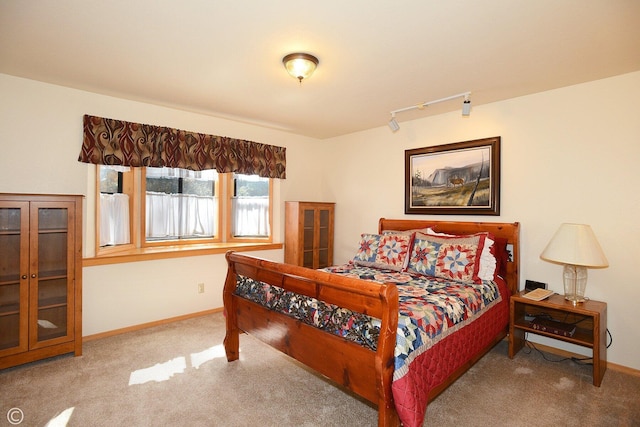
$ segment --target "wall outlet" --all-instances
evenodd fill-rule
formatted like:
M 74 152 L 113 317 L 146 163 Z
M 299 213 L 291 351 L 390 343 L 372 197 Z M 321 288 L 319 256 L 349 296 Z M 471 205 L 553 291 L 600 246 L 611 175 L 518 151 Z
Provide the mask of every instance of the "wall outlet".
M 204 293 L 204 283 L 198 283 L 198 293 Z

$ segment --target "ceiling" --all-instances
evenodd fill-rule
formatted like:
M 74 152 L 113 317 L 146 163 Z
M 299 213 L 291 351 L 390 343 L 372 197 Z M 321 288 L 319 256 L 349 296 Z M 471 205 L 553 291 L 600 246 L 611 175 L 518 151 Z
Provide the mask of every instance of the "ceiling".
M 640 70 L 640 0 L 354 0 L 292 1 L 269 0 L 1 0 L 0 5 L 0 73 L 256 124 L 321 139 L 386 125 L 390 111 L 469 91 L 474 106 Z M 320 58 L 315 75 L 301 83 L 287 74 L 280 59 L 290 52 L 308 52 Z M 398 122 L 459 109 L 461 99 L 398 114 Z

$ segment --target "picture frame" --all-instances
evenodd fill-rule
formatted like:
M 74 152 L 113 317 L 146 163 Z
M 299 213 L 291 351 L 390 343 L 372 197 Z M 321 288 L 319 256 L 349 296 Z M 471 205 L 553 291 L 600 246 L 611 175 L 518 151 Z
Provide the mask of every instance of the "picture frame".
M 493 137 L 409 150 L 405 150 L 405 214 L 484 215 L 500 215 L 500 147 L 501 137 Z

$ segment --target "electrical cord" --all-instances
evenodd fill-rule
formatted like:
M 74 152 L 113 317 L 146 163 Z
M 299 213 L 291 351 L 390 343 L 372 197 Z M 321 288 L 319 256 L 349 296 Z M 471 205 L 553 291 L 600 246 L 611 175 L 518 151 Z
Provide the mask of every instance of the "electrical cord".
M 548 358 L 546 354 L 535 346 L 535 344 L 528 339 L 528 332 L 526 332 L 524 337 L 526 349 L 523 351 L 527 354 L 531 354 L 532 350 L 534 350 L 542 356 L 544 360 L 557 363 L 565 361 L 570 360 L 579 365 L 593 365 L 593 357 L 574 357 L 576 356 L 560 358 L 556 360 Z M 608 328 L 606 330 L 609 342 L 606 346 L 607 349 L 612 345 L 613 339 L 611 334 Z M 590 364 L 584 362 L 591 360 Z

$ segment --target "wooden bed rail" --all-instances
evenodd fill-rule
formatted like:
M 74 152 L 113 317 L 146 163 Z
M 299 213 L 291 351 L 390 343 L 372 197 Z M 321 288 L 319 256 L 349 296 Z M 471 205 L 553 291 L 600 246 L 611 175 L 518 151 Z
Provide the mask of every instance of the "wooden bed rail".
M 398 320 L 398 292 L 394 283 L 381 284 L 335 275 L 325 272 L 248 256 L 229 251 L 226 255 L 228 270 L 223 293 L 226 319 L 226 333 L 224 344 L 228 362 L 239 359 L 239 332 L 244 331 L 301 362 L 377 405 L 379 414 L 379 426 L 398 426 L 399 422 L 393 401 L 391 387 Z M 380 334 L 376 352 L 332 334 L 328 333 L 295 319 L 267 309 L 258 304 L 235 295 L 238 274 L 297 293 L 306 295 L 331 304 L 380 319 L 381 323 Z

